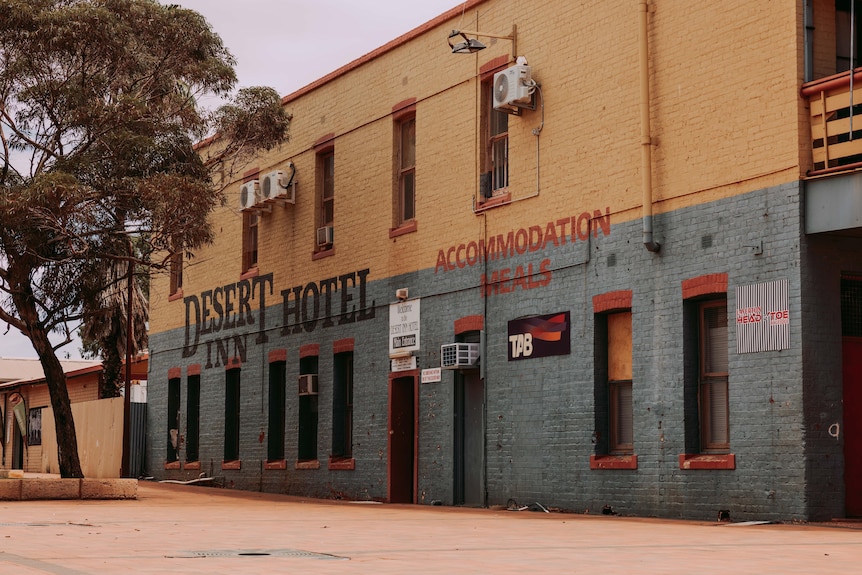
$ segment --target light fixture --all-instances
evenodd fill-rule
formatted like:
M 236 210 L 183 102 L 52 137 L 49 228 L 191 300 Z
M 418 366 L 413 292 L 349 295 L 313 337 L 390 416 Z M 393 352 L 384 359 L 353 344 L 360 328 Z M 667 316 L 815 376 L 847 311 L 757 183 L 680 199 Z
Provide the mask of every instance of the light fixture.
M 477 36 L 489 38 L 511 40 L 513 45 L 512 51 L 513 55 L 517 56 L 516 36 L 516 28 L 513 24 L 512 33 L 509 35 L 500 35 L 488 34 L 475 31 L 463 30 L 452 30 L 448 37 L 448 43 L 453 54 L 472 54 L 477 52 L 486 48 L 487 46 L 475 38 L 471 38 L 468 36 Z M 464 41 L 453 44 L 452 39 L 460 36 Z

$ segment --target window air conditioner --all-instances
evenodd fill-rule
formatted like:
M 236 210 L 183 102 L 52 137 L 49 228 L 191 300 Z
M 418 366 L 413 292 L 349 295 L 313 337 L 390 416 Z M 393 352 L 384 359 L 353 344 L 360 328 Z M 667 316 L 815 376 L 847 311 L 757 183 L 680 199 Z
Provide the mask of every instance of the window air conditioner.
M 318 374 L 306 374 L 304 375 L 300 375 L 298 381 L 298 395 L 318 395 Z
M 247 210 L 253 208 L 260 200 L 258 193 L 258 180 L 252 180 L 242 184 L 241 189 L 240 198 L 241 210 Z
M 512 107 L 524 107 L 531 105 L 532 95 L 535 88 L 532 81 L 530 66 L 523 64 L 517 64 L 494 74 L 493 91 L 493 105 L 495 109 L 504 109 Z
M 479 343 L 452 343 L 441 345 L 441 368 L 452 369 L 475 367 L 479 359 Z
M 325 226 L 317 229 L 316 240 L 317 238 L 317 247 L 325 247 L 331 245 L 333 242 L 333 226 Z
M 295 186 L 287 184 L 284 177 L 284 172 L 279 170 L 268 173 L 263 177 L 261 185 L 261 192 L 264 200 L 282 200 L 295 205 Z

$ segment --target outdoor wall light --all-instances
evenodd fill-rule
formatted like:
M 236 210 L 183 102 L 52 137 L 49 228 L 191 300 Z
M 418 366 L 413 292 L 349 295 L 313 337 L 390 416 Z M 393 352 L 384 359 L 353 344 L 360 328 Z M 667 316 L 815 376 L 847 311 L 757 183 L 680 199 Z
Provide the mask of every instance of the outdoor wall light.
M 477 52 L 486 48 L 487 46 L 475 38 L 471 38 L 467 36 L 477 36 L 489 38 L 511 40 L 513 44 L 513 54 L 517 56 L 516 43 L 516 28 L 513 24 L 512 34 L 508 35 L 500 35 L 488 34 L 475 31 L 463 30 L 452 30 L 448 37 L 448 43 L 453 54 L 472 54 Z M 463 41 L 453 44 L 452 38 L 462 37 Z

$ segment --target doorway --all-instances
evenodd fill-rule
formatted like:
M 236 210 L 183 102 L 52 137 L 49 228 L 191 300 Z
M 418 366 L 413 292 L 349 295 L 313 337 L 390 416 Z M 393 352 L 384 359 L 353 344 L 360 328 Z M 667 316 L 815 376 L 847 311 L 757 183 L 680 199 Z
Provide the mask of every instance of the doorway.
M 476 506 L 486 506 L 484 483 L 485 461 L 484 447 L 485 439 L 484 402 L 484 384 L 477 369 L 457 373 L 455 379 L 454 433 L 454 488 L 453 501 L 455 505 Z
M 387 498 L 390 503 L 416 503 L 417 461 L 417 442 L 418 438 L 417 427 L 417 405 L 418 382 L 416 374 L 394 377 L 390 376 L 389 395 L 389 460 Z
M 862 277 L 843 277 L 841 283 L 842 339 L 843 408 L 844 469 L 845 489 L 845 512 L 848 517 L 862 517 Z

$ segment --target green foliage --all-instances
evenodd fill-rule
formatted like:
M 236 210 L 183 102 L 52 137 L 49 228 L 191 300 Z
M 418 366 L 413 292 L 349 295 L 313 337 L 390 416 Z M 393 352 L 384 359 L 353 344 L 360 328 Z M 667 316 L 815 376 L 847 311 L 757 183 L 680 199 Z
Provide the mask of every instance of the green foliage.
M 166 268 L 174 251 L 190 253 L 213 239 L 208 214 L 224 200 L 220 186 L 234 166 L 286 139 L 289 122 L 277 93 L 269 88 L 241 89 L 225 107 L 211 114 L 198 105 L 202 95 L 228 96 L 235 85 L 234 59 L 200 14 L 175 6 L 164 6 L 153 0 L 0 0 L 0 318 L 29 336 L 45 365 L 57 351 L 48 344 L 47 333 L 82 323 L 103 351 L 121 339 L 125 343 L 125 310 L 134 308 L 135 343 L 145 345 L 146 305 L 131 305 L 119 283 L 126 277 L 129 264 L 139 276 Z M 214 143 L 203 158 L 194 144 L 209 135 Z

